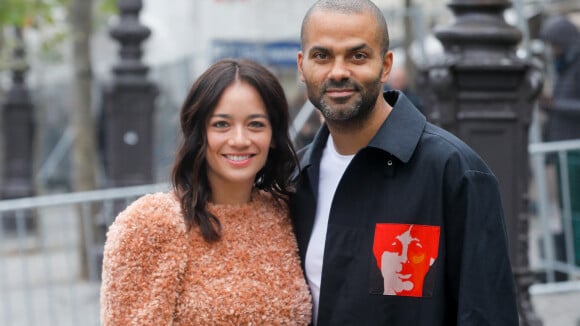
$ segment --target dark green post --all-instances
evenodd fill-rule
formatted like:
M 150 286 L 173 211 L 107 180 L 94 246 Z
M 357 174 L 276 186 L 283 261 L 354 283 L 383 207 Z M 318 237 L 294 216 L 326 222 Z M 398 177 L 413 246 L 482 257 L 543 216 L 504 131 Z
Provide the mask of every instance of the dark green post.
M 2 125 L 3 155 L 2 174 L 0 186 L 0 199 L 9 199 L 34 196 L 33 161 L 33 138 L 35 125 L 34 120 L 34 107 L 25 80 L 25 76 L 28 69 L 24 44 L 23 30 L 19 27 L 15 27 L 15 47 L 13 52 L 12 71 L 12 86 L 6 94 L 2 106 Z M 0 227 L 4 227 L 9 231 L 16 230 L 18 225 L 14 216 L 3 216 Z M 34 220 L 30 214 L 26 214 L 24 220 L 27 231 L 34 227 Z

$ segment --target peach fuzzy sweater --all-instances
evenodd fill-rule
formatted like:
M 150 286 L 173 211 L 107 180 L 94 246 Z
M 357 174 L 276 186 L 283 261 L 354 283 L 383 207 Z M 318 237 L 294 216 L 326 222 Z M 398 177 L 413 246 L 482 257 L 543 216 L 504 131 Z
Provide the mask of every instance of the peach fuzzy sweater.
M 250 203 L 238 205 L 217 205 L 209 204 L 208 209 L 217 216 L 222 225 L 222 240 L 213 244 L 206 243 L 196 228 L 187 234 L 178 199 L 171 193 L 159 193 L 142 197 L 132 204 L 119 215 L 108 231 L 104 254 L 101 294 L 101 320 L 103 325 L 137 325 L 141 326 L 192 325 L 308 325 L 311 319 L 311 299 L 300 265 L 296 244 L 287 210 L 275 204 L 269 193 L 255 192 Z

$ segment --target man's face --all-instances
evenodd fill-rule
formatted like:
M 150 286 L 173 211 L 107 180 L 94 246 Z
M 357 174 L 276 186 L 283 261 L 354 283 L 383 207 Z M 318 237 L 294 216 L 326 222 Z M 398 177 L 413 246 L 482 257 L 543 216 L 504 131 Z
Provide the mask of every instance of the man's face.
M 381 35 L 374 16 L 368 13 L 360 14 L 344 14 L 335 12 L 318 10 L 312 13 L 304 31 L 303 50 L 298 55 L 298 67 L 302 81 L 306 83 L 309 99 L 322 113 L 326 121 L 330 124 L 339 124 L 351 121 L 364 121 L 373 109 L 382 91 L 382 84 L 386 82 L 392 61 L 392 52 L 384 56 L 381 53 Z

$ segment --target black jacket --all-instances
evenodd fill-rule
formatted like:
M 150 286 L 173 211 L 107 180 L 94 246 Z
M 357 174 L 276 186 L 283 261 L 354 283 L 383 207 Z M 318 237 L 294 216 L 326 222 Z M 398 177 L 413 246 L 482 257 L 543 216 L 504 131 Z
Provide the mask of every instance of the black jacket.
M 426 121 L 424 116 L 399 91 L 385 92 L 385 97 L 394 109 L 370 143 L 356 154 L 344 173 L 335 193 L 330 214 L 323 263 L 318 325 L 422 325 L 426 326 L 473 325 L 518 325 L 518 319 L 514 281 L 509 260 L 503 213 L 497 181 L 480 157 L 458 138 Z M 431 228 L 439 239 L 430 244 L 437 257 L 430 268 L 420 296 L 394 295 L 383 295 L 383 278 L 372 250 L 377 247 L 379 226 L 393 227 L 402 225 Z M 317 204 L 319 166 L 324 145 L 328 136 L 328 129 L 323 126 L 303 154 L 297 191 L 291 202 L 291 210 L 301 257 L 304 262 Z

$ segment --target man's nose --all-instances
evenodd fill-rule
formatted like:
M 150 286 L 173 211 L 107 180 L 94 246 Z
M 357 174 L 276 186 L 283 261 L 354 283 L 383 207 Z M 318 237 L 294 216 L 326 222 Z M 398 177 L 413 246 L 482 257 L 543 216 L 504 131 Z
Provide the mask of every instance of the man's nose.
M 338 81 L 346 79 L 350 77 L 350 72 L 348 68 L 344 59 L 338 58 L 336 59 L 335 59 L 331 69 L 329 73 L 329 78 L 333 80 L 337 80 Z

